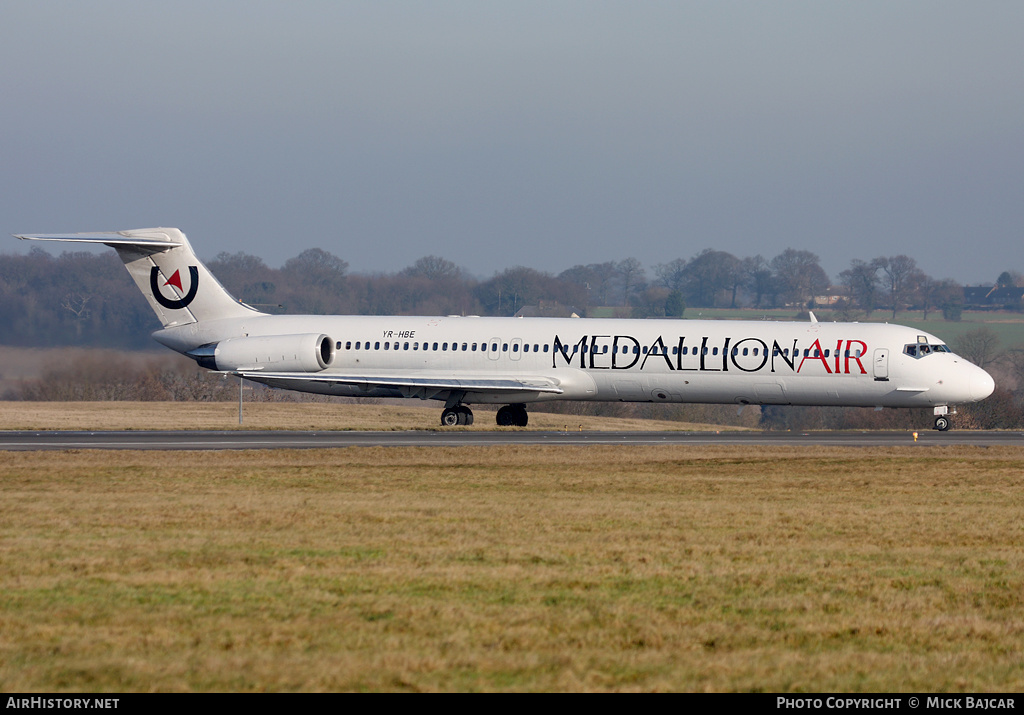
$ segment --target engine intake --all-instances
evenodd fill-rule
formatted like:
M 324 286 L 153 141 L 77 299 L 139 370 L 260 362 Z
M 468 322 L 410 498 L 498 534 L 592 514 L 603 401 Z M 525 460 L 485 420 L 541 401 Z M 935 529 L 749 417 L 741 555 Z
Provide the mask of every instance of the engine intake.
M 300 334 L 234 338 L 194 350 L 189 353 L 201 366 L 221 371 L 232 371 L 237 370 L 260 371 L 317 372 L 326 368 L 332 363 L 335 353 L 335 341 L 323 334 Z

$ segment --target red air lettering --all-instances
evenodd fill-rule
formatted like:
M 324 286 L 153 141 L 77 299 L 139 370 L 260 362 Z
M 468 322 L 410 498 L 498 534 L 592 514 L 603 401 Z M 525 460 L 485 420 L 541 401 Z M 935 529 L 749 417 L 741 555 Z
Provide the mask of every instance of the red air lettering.
M 845 362 L 845 371 L 848 375 L 850 372 L 850 360 L 853 359 L 857 364 L 860 369 L 860 374 L 867 374 L 861 362 L 859 357 L 852 353 L 851 346 L 854 344 L 858 344 L 861 348 L 860 355 L 866 355 L 867 351 L 866 343 L 858 340 L 847 340 L 847 344 Z
M 819 340 L 815 340 L 812 344 L 810 348 L 806 350 L 806 354 L 801 361 L 797 370 L 798 374 L 807 360 L 817 360 L 821 362 L 828 374 L 832 374 L 832 371 L 829 367 L 828 362 L 820 345 Z

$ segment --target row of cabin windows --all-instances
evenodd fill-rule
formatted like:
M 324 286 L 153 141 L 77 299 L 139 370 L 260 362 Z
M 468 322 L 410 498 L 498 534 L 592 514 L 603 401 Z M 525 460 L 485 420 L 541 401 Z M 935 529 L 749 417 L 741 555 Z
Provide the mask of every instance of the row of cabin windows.
M 374 342 L 371 348 L 370 341 L 347 341 L 344 345 L 345 350 L 411 350 L 421 350 L 420 342 Z M 461 343 L 461 351 L 484 352 L 488 351 L 488 343 Z M 425 343 L 421 344 L 424 351 L 449 351 L 449 343 Z M 732 348 L 732 356 L 747 355 L 759 356 L 761 348 Z M 648 354 L 648 347 L 631 346 L 622 346 L 621 353 Z M 683 346 L 682 355 L 697 355 L 700 350 L 696 347 Z M 830 357 L 831 352 L 828 348 L 822 352 L 816 349 L 813 352 L 813 358 Z M 549 353 L 549 345 L 533 344 L 532 351 Z M 720 349 L 716 347 L 711 348 L 703 347 L 703 355 L 719 355 Z M 844 357 L 861 357 L 862 351 L 845 350 Z M 786 357 L 790 356 L 790 348 L 772 351 L 775 356 L 782 355 Z M 605 345 L 594 351 L 606 355 L 609 351 L 609 346 Z M 460 344 L 454 342 L 450 344 L 451 351 L 460 351 Z M 524 353 L 531 352 L 531 344 L 524 344 L 521 349 Z M 508 352 L 510 347 L 508 343 L 501 343 L 501 352 Z M 573 345 L 571 351 L 574 355 L 580 351 L 581 345 Z M 520 348 L 518 342 L 511 345 L 512 352 L 519 352 Z M 497 351 L 499 347 L 497 343 L 490 343 L 490 351 Z M 810 349 L 803 349 L 803 357 L 812 357 Z M 671 348 L 671 354 L 675 355 L 679 354 L 678 345 Z M 652 354 L 668 354 L 667 348 L 660 352 L 652 351 Z M 590 347 L 584 343 L 582 353 L 587 353 Z M 343 349 L 340 341 L 335 345 L 338 350 Z M 793 350 L 794 356 L 799 356 L 800 350 Z
M 376 341 L 371 345 L 371 341 L 348 341 L 344 343 L 344 350 L 400 350 L 449 351 L 458 351 L 487 352 L 488 348 L 492 351 L 498 351 L 500 344 L 494 343 L 461 343 L 435 342 L 431 343 L 407 342 L 384 342 Z M 549 352 L 549 345 L 534 344 L 532 348 L 534 352 Z M 501 352 L 508 352 L 510 348 L 509 343 L 501 343 Z M 515 342 L 511 347 L 512 352 L 520 352 L 520 345 Z M 522 352 L 530 352 L 531 345 L 525 343 L 522 347 Z M 335 349 L 342 350 L 342 342 L 338 341 Z

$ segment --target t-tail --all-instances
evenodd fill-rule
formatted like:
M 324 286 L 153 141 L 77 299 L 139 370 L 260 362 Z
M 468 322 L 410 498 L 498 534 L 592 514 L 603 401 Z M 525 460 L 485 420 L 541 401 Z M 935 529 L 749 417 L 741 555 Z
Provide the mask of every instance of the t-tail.
M 197 258 L 183 232 L 175 228 L 149 228 L 103 233 L 46 234 L 16 235 L 21 239 L 47 241 L 103 244 L 114 248 L 165 328 L 225 318 L 240 318 L 251 317 L 261 313 L 233 298 Z

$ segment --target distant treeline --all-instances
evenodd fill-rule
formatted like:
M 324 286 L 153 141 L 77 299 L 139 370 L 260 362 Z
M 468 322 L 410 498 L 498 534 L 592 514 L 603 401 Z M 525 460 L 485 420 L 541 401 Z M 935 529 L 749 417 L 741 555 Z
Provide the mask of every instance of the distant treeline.
M 427 255 L 398 273 L 350 274 L 347 261 L 319 248 L 305 250 L 278 268 L 271 268 L 259 257 L 244 253 L 221 253 L 206 265 L 234 296 L 261 310 L 274 313 L 468 315 L 513 315 L 521 311 L 529 314 L 638 317 L 682 317 L 688 308 L 714 307 L 791 308 L 798 311 L 825 305 L 840 319 L 857 319 L 882 309 L 893 314 L 911 307 L 926 312 L 941 311 L 948 320 L 959 320 L 965 291 L 952 279 L 937 280 L 928 276 L 906 255 L 853 261 L 832 283 L 813 252 L 789 249 L 769 260 L 759 255 L 740 259 L 727 252 L 707 249 L 689 259 L 679 258 L 654 266 L 649 273 L 636 258 L 574 266 L 556 275 L 523 266 L 508 268 L 483 281 L 475 278 L 448 259 Z M 151 347 L 149 333 L 160 326 L 114 252 L 98 254 L 66 252 L 56 257 L 36 247 L 26 255 L 0 254 L 0 344 L 38 347 L 74 345 L 125 348 Z M 995 285 L 1024 285 L 1020 274 L 1004 272 Z

